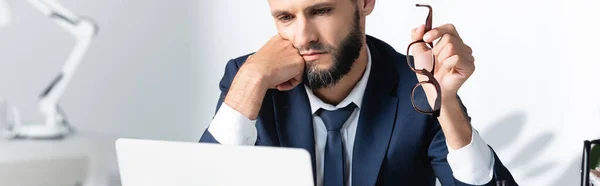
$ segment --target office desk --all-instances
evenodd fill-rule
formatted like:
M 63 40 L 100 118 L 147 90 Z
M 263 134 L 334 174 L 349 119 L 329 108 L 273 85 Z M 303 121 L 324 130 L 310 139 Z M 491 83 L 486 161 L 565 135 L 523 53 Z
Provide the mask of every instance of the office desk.
M 118 168 L 114 144 L 116 137 L 109 137 L 87 132 L 80 132 L 61 140 L 30 140 L 24 139 L 12 140 L 0 139 L 0 164 L 19 165 L 27 166 L 31 162 L 35 162 L 47 160 L 55 160 L 59 161 L 67 159 L 82 157 L 88 158 L 89 162 L 87 169 L 88 173 L 78 173 L 81 174 L 86 174 L 87 180 L 84 184 L 86 186 L 106 186 L 113 185 L 119 181 L 114 179 L 118 174 Z M 79 174 L 55 170 L 58 172 L 50 172 L 48 176 L 41 175 L 23 176 L 30 179 L 48 179 L 52 180 L 51 174 Z M 40 172 L 35 172 L 25 171 L 31 174 L 39 174 Z M 13 166 L 19 168 L 24 166 Z

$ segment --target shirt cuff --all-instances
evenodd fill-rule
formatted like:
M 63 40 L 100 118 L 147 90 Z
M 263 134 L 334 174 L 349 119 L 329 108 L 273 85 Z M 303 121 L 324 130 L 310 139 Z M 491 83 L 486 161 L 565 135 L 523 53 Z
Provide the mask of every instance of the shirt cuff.
M 254 145 L 257 139 L 257 130 L 255 124 L 257 120 L 251 120 L 242 114 L 225 103 L 222 103 L 221 107 L 220 107 L 208 128 L 208 130 L 213 137 L 221 144 L 228 145 Z
M 590 178 L 590 183 L 591 183 L 595 186 L 600 186 L 600 177 L 598 177 L 595 175 L 591 173 L 590 172 L 589 180 Z M 594 170 L 600 171 L 600 167 L 598 168 L 597 168 Z
M 456 150 L 453 149 L 446 143 L 449 152 L 447 158 L 449 165 L 453 172 L 453 176 L 458 180 L 467 184 L 478 185 L 483 185 L 488 183 L 492 179 L 493 175 L 494 160 L 493 155 L 489 147 L 474 128 L 472 130 L 472 140 L 468 145 Z

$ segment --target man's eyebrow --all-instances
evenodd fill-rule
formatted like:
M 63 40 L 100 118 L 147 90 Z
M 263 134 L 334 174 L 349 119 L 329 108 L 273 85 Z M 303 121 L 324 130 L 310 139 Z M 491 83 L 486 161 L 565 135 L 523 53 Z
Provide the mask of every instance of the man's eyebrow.
M 290 13 L 288 11 L 280 10 L 276 10 L 272 12 L 272 16 L 274 17 L 278 17 L 276 16 L 288 14 Z
M 306 10 L 310 11 L 323 8 L 327 7 L 331 7 L 335 4 L 331 2 L 321 2 L 323 3 L 318 3 L 310 6 L 305 9 Z
M 322 3 L 318 3 L 310 6 L 306 8 L 305 7 L 305 11 L 310 11 L 326 7 L 330 7 L 334 5 L 334 3 L 330 2 L 324 2 Z M 272 16 L 275 17 L 280 16 L 278 15 L 291 14 L 288 11 L 280 10 L 276 10 L 272 12 Z

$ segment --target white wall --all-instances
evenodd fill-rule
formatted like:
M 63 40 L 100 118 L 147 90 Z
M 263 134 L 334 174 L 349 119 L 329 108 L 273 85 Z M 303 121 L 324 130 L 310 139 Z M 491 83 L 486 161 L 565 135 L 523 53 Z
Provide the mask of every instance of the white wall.
M 204 128 L 208 126 L 216 110 L 216 105 L 220 92 L 218 85 L 223 75 L 226 62 L 237 57 L 248 54 L 259 49 L 269 38 L 277 33 L 271 18 L 267 1 L 223 0 L 214 0 L 210 1 L 204 1 L 199 4 L 201 16 L 200 21 L 200 41 L 199 50 L 200 62 L 199 66 L 200 72 L 200 81 L 199 83 L 201 92 L 200 101 L 201 108 L 200 123 Z
M 367 33 L 384 40 L 402 52 L 409 42 L 411 29 L 425 22 L 426 9 L 413 7 L 415 3 L 430 3 L 434 10 L 434 27 L 448 22 L 455 24 L 464 41 L 474 49 L 477 70 L 461 90 L 460 94 L 468 108 L 475 127 L 496 151 L 521 185 L 579 185 L 579 169 L 582 141 L 586 139 L 600 138 L 600 102 L 596 71 L 600 68 L 597 51 L 600 40 L 595 33 L 599 30 L 600 2 L 593 0 L 562 0 L 446 1 L 438 0 L 416 1 L 378 0 L 372 15 L 367 18 Z M 200 10 L 204 15 L 200 22 L 202 39 L 200 61 L 202 95 L 200 101 L 202 107 L 201 124 L 209 123 L 219 91 L 217 86 L 227 60 L 257 50 L 276 32 L 266 1 L 219 0 L 200 3 Z
M 76 129 L 92 131 L 109 135 L 131 137 L 191 141 L 197 141 L 203 129 L 198 123 L 198 112 L 200 107 L 197 103 L 199 74 L 198 65 L 198 48 L 199 30 L 198 1 L 104 0 L 100 1 L 59 0 L 63 5 L 77 14 L 89 16 L 98 22 L 100 33 L 94 41 L 62 98 L 61 104 Z M 0 95 L 6 97 L 11 103 L 20 108 L 26 120 L 41 122 L 43 118 L 37 110 L 37 97 L 58 72 L 74 44 L 73 38 L 23 0 L 6 0 L 10 8 L 12 21 L 9 25 L 0 28 Z

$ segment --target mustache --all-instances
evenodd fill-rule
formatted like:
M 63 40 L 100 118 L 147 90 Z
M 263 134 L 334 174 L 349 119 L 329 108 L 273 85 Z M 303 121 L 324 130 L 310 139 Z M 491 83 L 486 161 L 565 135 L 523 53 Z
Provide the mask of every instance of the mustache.
M 313 42 L 305 46 L 293 46 L 301 53 L 307 53 L 311 51 L 314 52 L 327 52 L 334 51 L 335 48 L 332 46 L 326 45 L 320 42 Z

